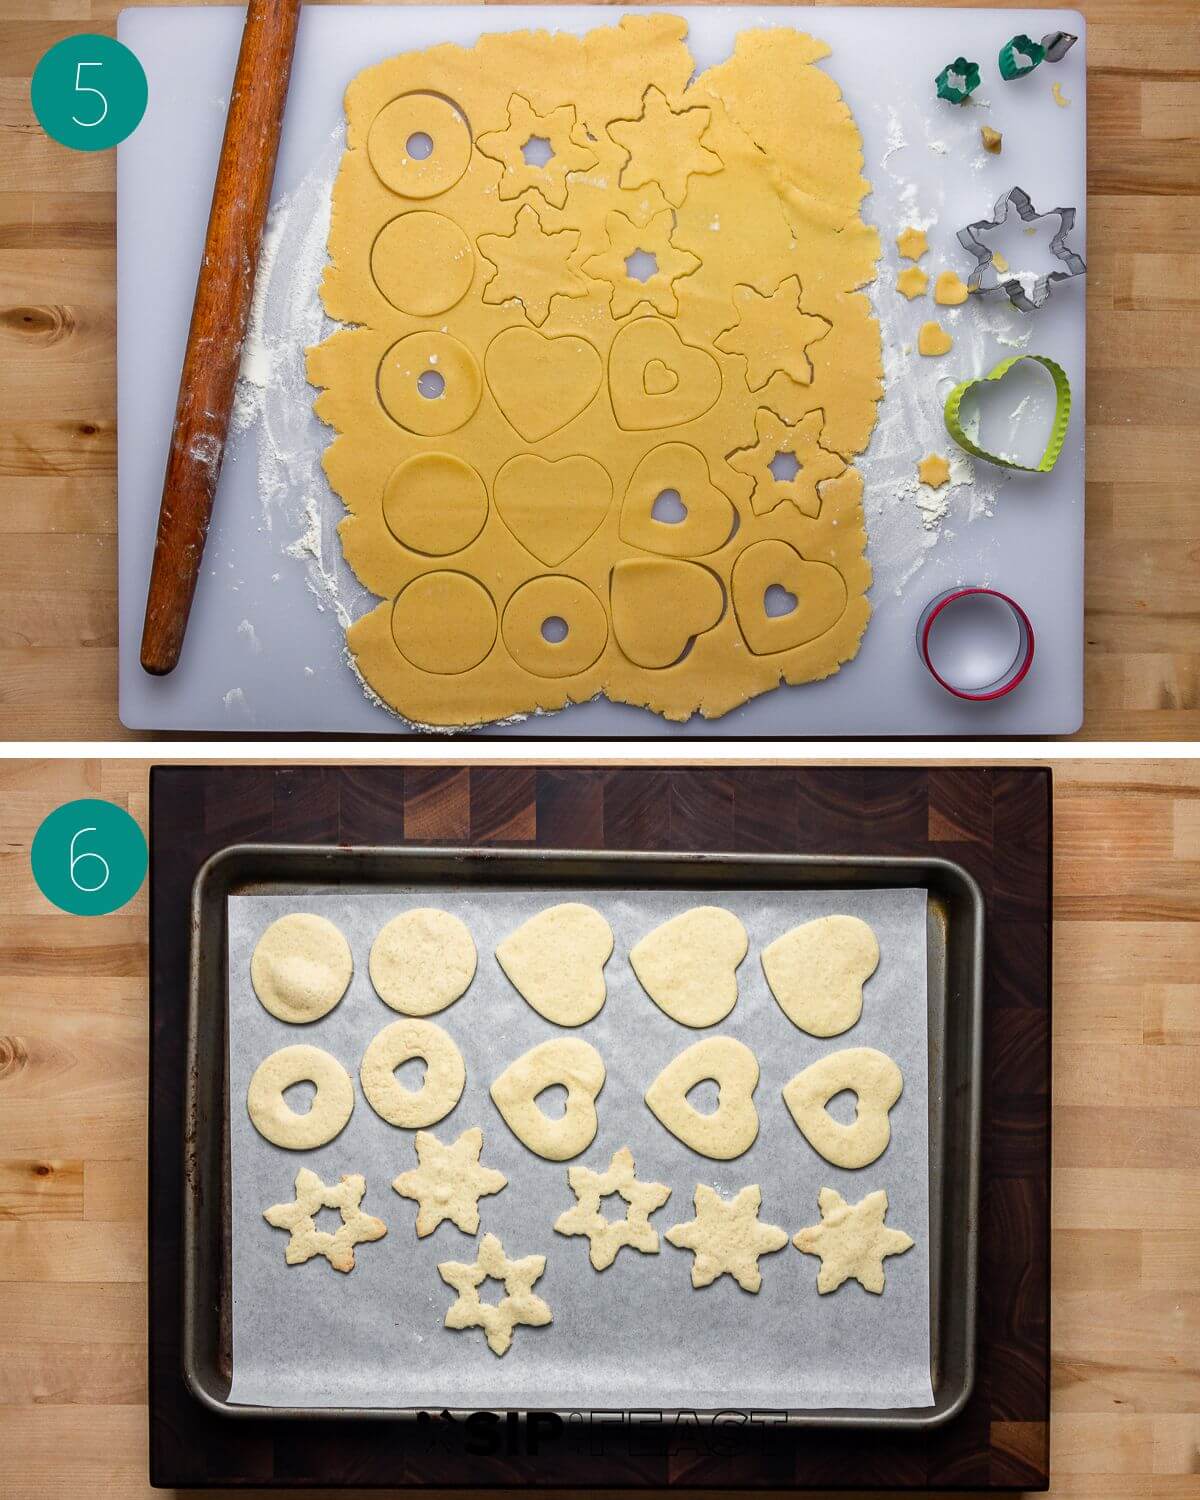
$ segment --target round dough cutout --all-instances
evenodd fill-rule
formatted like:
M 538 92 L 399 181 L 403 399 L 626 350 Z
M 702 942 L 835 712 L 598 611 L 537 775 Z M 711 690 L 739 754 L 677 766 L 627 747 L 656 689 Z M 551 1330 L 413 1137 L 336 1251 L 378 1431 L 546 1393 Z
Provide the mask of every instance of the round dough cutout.
M 495 606 L 489 593 L 477 580 L 460 572 L 444 570 L 426 574 L 412 581 L 397 598 L 392 613 L 392 634 L 396 647 L 415 668 L 436 675 L 456 675 L 470 670 L 485 659 L 496 641 L 497 626 Z
M 441 556 L 462 550 L 480 534 L 488 516 L 488 495 L 479 472 L 462 459 L 442 452 L 414 455 L 399 465 L 388 478 L 383 492 L 383 513 L 388 529 L 401 544 L 423 555 Z
M 436 331 L 408 334 L 397 341 L 384 353 L 377 371 L 377 395 L 387 414 L 403 429 L 420 436 L 441 436 L 460 429 L 474 414 L 482 394 L 483 379 L 478 361 L 466 346 L 449 334 Z
M 559 678 L 579 674 L 594 664 L 602 654 L 608 641 L 608 618 L 603 606 L 592 591 L 578 580 L 565 576 L 536 577 L 518 588 L 505 607 L 501 627 L 506 647 L 515 662 L 524 669 L 543 678 Z
M 369 974 L 378 995 L 390 1008 L 410 1016 L 427 1016 L 445 1009 L 465 992 L 475 975 L 478 953 L 468 928 L 458 917 L 437 908 L 413 908 L 389 920 L 376 935 L 369 956 Z
M 382 295 L 398 310 L 417 316 L 431 316 L 446 311 L 460 302 L 470 287 L 475 267 L 475 256 L 468 236 L 453 220 L 430 210 L 415 210 L 400 215 L 384 226 L 374 241 L 371 252 L 371 274 Z
M 472 143 L 470 129 L 462 112 L 449 100 L 437 94 L 418 91 L 398 97 L 382 108 L 371 123 L 367 139 L 368 157 L 377 176 L 385 186 L 402 197 L 426 200 L 444 193 L 462 177 L 471 161 Z
M 252 1076 L 247 1093 L 247 1110 L 253 1125 L 265 1139 L 286 1150 L 311 1150 L 334 1139 L 350 1120 L 354 1105 L 354 1087 L 348 1074 L 340 1062 L 324 1050 L 311 1045 L 299 1044 L 281 1048 L 261 1062 Z M 309 1111 L 303 1115 L 293 1110 L 282 1095 L 287 1088 L 302 1081 L 311 1081 L 317 1089 Z
M 324 917 L 309 913 L 291 913 L 271 923 L 258 940 L 251 959 L 251 982 L 257 997 L 267 1011 L 282 1021 L 300 1025 L 314 1021 L 329 1013 L 343 997 L 353 973 L 353 959 L 349 945 L 340 930 Z
M 448 1033 L 431 1021 L 404 1019 L 384 1027 L 369 1044 L 360 1063 L 360 1079 L 365 1097 L 378 1115 L 393 1126 L 410 1129 L 431 1125 L 451 1112 L 461 1096 L 466 1080 L 465 1061 Z M 417 1056 L 426 1062 L 426 1073 L 420 1090 L 412 1090 L 402 1085 L 395 1076 L 396 1067 Z

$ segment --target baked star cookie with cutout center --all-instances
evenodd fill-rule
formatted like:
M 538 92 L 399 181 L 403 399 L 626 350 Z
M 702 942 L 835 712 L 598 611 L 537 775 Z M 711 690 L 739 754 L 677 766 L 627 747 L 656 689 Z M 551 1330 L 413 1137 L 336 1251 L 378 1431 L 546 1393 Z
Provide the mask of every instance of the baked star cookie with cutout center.
M 470 1264 L 450 1261 L 438 1264 L 439 1275 L 459 1294 L 445 1315 L 445 1327 L 457 1330 L 480 1327 L 484 1329 L 488 1345 L 494 1354 L 502 1357 L 511 1345 L 514 1328 L 519 1325 L 544 1326 L 553 1321 L 550 1307 L 531 1290 L 544 1272 L 546 1259 L 543 1255 L 530 1255 L 518 1260 L 508 1259 L 498 1237 L 488 1232 L 480 1241 L 478 1260 Z M 498 1304 L 485 1303 L 480 1297 L 479 1288 L 488 1277 L 504 1282 L 505 1295 Z
M 290 1238 L 285 1250 L 285 1262 L 290 1265 L 304 1263 L 316 1256 L 324 1256 L 334 1269 L 347 1274 L 355 1265 L 355 1245 L 375 1241 L 387 1235 L 387 1228 L 383 1221 L 362 1211 L 360 1205 L 366 1189 L 365 1178 L 360 1174 L 343 1175 L 337 1185 L 327 1185 L 310 1169 L 302 1168 L 295 1178 L 295 1201 L 275 1205 L 265 1210 L 263 1216 L 273 1227 L 290 1230 Z M 323 1208 L 338 1209 L 343 1224 L 333 1233 L 317 1229 L 314 1216 Z
M 649 1222 L 649 1215 L 664 1205 L 672 1191 L 666 1184 L 636 1180 L 634 1159 L 628 1147 L 623 1147 L 613 1154 L 608 1170 L 599 1173 L 582 1166 L 568 1168 L 568 1180 L 577 1200 L 576 1205 L 562 1213 L 554 1223 L 555 1231 L 566 1236 L 586 1235 L 590 1242 L 590 1259 L 594 1269 L 603 1270 L 613 1263 L 621 1247 L 627 1245 L 644 1253 L 659 1253 L 659 1236 Z M 614 1193 L 619 1194 L 627 1206 L 624 1218 L 614 1221 L 606 1219 L 601 1211 L 601 1198 Z
M 780 1227 L 760 1222 L 761 1190 L 756 1184 L 745 1187 L 731 1200 L 724 1199 L 710 1187 L 698 1183 L 694 1196 L 695 1219 L 665 1230 L 666 1239 L 677 1247 L 691 1250 L 694 1256 L 691 1273 L 693 1288 L 703 1288 L 725 1274 L 732 1276 L 744 1290 L 757 1294 L 762 1284 L 757 1260 L 763 1255 L 777 1252 L 788 1243 L 788 1233 Z
M 419 1130 L 414 1140 L 419 1166 L 397 1176 L 391 1184 L 395 1192 L 419 1203 L 415 1229 L 419 1238 L 431 1234 L 443 1220 L 448 1219 L 465 1234 L 476 1234 L 480 1220 L 478 1204 L 480 1197 L 500 1193 L 509 1181 L 501 1171 L 482 1166 L 479 1160 L 483 1142 L 482 1130 L 475 1126 L 465 1131 L 450 1145 L 443 1144 L 429 1131 Z

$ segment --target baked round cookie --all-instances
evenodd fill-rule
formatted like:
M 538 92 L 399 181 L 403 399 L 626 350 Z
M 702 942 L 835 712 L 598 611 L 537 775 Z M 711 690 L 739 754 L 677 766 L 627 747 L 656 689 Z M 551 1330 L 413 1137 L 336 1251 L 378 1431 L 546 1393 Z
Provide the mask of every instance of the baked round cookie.
M 349 1075 L 338 1060 L 320 1048 L 304 1043 L 281 1048 L 262 1061 L 252 1075 L 247 1094 L 247 1109 L 252 1122 L 261 1135 L 279 1147 L 291 1150 L 315 1149 L 336 1137 L 349 1121 L 354 1107 L 354 1089 Z M 282 1095 L 286 1089 L 301 1081 L 312 1081 L 317 1091 L 307 1114 L 294 1112 Z
M 467 1076 L 462 1056 L 449 1034 L 432 1022 L 407 1019 L 389 1024 L 378 1033 L 365 1050 L 360 1068 L 360 1079 L 366 1099 L 378 1115 L 392 1125 L 409 1129 L 431 1125 L 450 1113 L 461 1097 Z M 424 1059 L 427 1068 L 421 1088 L 413 1091 L 400 1083 L 394 1069 L 415 1056 Z
M 477 953 L 470 931 L 456 916 L 436 908 L 414 908 L 391 919 L 376 935 L 369 958 L 369 973 L 377 994 L 390 1008 L 411 1016 L 424 1016 L 438 1012 L 457 1000 L 468 988 L 476 971 Z
M 266 1010 L 279 1019 L 296 1025 L 318 1020 L 334 1008 L 342 998 L 353 974 L 353 959 L 349 945 L 340 930 L 324 917 L 309 913 L 291 913 L 271 922 L 259 939 L 251 959 L 251 980 L 255 993 Z

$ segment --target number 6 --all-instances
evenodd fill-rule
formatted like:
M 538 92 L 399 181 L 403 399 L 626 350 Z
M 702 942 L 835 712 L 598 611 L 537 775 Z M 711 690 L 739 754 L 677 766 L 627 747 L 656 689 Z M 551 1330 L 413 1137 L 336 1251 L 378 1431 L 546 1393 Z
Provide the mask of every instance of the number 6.
M 110 868 L 108 863 L 100 853 L 88 851 L 81 852 L 77 855 L 75 850 L 76 842 L 83 834 L 98 831 L 94 826 L 89 828 L 80 828 L 72 837 L 69 848 L 69 871 L 71 882 L 81 892 L 91 894 L 99 891 L 107 884 L 110 877 Z M 103 868 L 103 875 L 97 884 L 90 886 L 82 884 L 76 877 L 76 868 L 86 859 L 96 859 Z
M 102 111 L 96 119 L 89 121 L 82 120 L 73 114 L 71 118 L 73 123 L 83 128 L 93 128 L 101 124 L 107 116 L 109 107 L 106 95 L 98 88 L 82 84 L 81 79 L 82 70 L 87 67 L 93 67 L 98 68 L 104 65 L 99 62 L 78 62 L 76 73 L 75 92 L 81 94 L 86 93 L 95 95 L 102 101 Z

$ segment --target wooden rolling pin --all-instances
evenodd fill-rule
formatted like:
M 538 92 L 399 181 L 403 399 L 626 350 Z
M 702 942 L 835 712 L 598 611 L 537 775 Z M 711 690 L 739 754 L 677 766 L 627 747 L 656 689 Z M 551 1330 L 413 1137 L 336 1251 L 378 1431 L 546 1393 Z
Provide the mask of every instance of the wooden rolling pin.
M 177 666 L 201 565 L 221 465 L 266 216 L 290 74 L 301 0 L 249 0 L 217 173 L 183 366 L 165 477 L 141 645 L 141 664 L 149 674 L 164 675 Z

